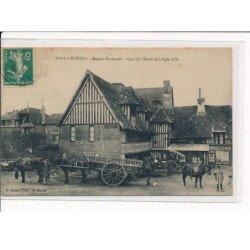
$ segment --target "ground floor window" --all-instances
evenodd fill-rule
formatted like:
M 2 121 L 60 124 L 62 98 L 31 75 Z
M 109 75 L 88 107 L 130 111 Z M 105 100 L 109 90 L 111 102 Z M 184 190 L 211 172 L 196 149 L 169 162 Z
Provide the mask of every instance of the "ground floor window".
M 215 162 L 215 152 L 210 152 L 209 155 L 209 162 Z
M 94 135 L 95 131 L 94 130 L 94 126 L 93 125 L 89 127 L 89 140 L 90 142 L 94 142 Z
M 229 151 L 218 151 L 220 150 L 216 151 L 216 161 L 219 162 L 229 162 Z
M 75 142 L 75 126 L 71 126 L 70 129 L 71 127 L 71 142 Z
M 198 164 L 202 163 L 202 160 L 200 156 L 192 156 L 192 163 L 200 163 Z

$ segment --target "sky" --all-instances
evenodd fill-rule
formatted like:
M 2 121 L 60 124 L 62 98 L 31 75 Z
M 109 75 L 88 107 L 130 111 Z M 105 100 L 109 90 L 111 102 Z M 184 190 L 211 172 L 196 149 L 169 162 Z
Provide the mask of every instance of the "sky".
M 34 85 L 22 87 L 14 86 L 4 86 L 2 80 L 1 93 L 1 111 L 3 115 L 6 112 L 26 107 L 28 101 L 29 107 L 41 108 L 45 104 L 47 114 L 58 113 L 64 112 L 69 102 L 79 85 L 86 71 L 89 70 L 109 82 L 120 82 L 128 86 L 139 88 L 162 87 L 164 80 L 169 80 L 174 90 L 174 100 L 175 106 L 181 106 L 196 105 L 198 96 L 198 88 L 202 88 L 202 93 L 208 105 L 232 105 L 232 52 L 230 48 L 33 48 Z

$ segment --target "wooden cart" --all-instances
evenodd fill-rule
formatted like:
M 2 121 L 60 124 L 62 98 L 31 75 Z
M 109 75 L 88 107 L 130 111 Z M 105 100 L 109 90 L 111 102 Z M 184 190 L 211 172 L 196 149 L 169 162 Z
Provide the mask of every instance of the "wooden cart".
M 85 171 L 90 170 L 97 170 L 101 179 L 106 185 L 111 186 L 116 186 L 120 185 L 125 182 L 128 178 L 133 179 L 136 172 L 138 168 L 142 168 L 142 161 L 139 160 L 129 159 L 110 158 L 97 156 L 84 156 L 85 160 L 83 164 L 67 165 L 59 165 L 64 172 L 65 176 L 65 183 L 69 183 L 68 176 L 68 172 L 77 171 L 81 171 L 83 178 L 83 182 L 85 181 L 86 175 Z

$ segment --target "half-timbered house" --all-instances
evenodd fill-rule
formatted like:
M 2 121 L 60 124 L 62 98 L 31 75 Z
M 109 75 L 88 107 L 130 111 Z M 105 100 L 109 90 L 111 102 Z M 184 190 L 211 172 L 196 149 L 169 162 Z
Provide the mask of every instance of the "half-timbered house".
M 150 154 L 151 146 L 151 140 L 152 132 L 149 127 L 140 117 L 136 111 L 140 104 L 138 99 L 132 87 L 127 87 L 120 83 L 110 83 L 102 79 L 91 72 L 87 71 L 77 90 L 73 96 L 59 124 L 60 130 L 60 138 L 59 143 L 61 148 L 69 154 L 88 155 L 94 155 L 110 157 L 125 158 L 140 158 Z
M 22 134 L 37 133 L 44 133 L 44 128 L 43 123 L 47 116 L 45 113 L 44 106 L 40 109 L 29 107 L 27 106 L 26 108 L 19 110 L 14 111 L 12 112 L 8 112 L 3 116 L 1 118 L 1 130 L 3 134 L 5 131 L 18 133 Z
M 172 121 L 164 108 L 161 107 L 156 110 L 152 116 L 149 121 L 151 126 L 154 131 L 154 134 L 152 140 L 152 156 L 154 157 L 158 157 L 163 160 L 167 160 L 167 157 L 166 150 L 169 146 L 170 142 L 170 132 Z

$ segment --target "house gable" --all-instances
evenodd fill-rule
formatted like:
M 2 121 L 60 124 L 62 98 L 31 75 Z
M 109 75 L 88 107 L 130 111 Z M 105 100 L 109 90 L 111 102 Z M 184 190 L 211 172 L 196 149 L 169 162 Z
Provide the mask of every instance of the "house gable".
M 78 124 L 99 124 L 114 123 L 118 123 L 112 111 L 105 100 L 103 95 L 89 75 L 88 72 L 83 80 L 81 84 L 69 105 L 62 119 L 61 124 L 77 125 Z

